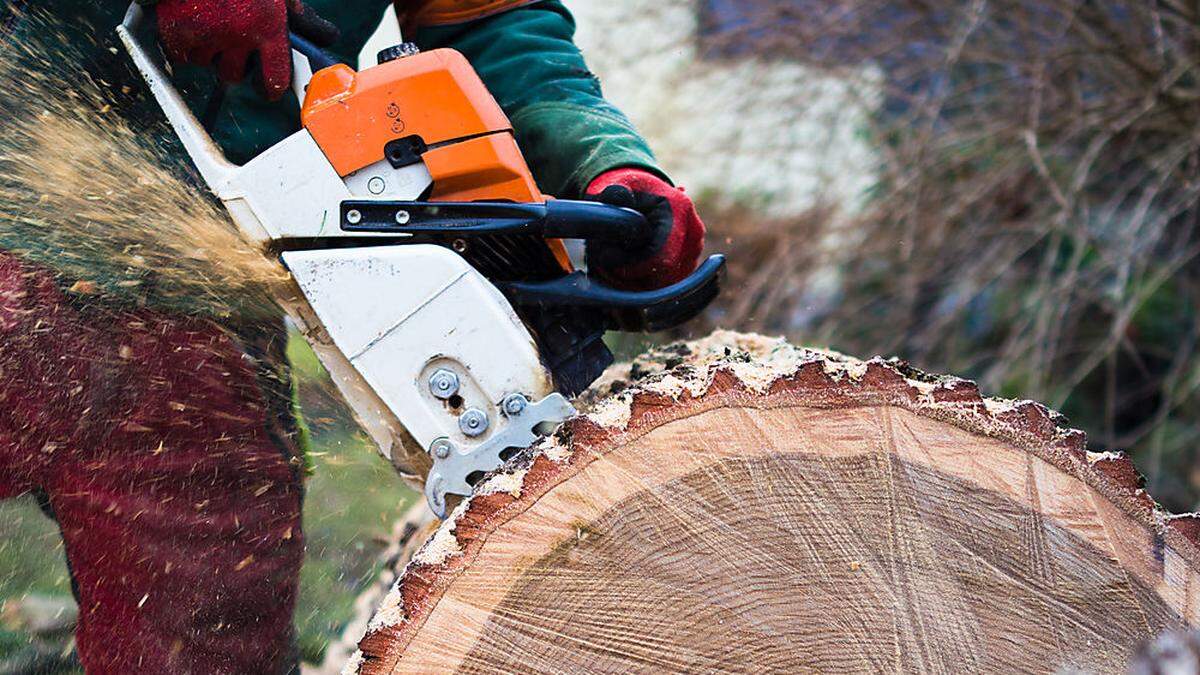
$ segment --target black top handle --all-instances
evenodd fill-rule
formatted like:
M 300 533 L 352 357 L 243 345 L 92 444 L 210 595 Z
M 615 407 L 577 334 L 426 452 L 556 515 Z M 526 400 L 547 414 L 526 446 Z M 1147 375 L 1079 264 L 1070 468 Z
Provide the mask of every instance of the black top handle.
M 310 41 L 294 32 L 289 31 L 288 36 L 291 47 L 309 60 L 313 72 L 336 65 L 342 62 Z
M 474 236 L 505 234 L 532 234 L 548 238 L 598 240 L 624 244 L 633 247 L 647 243 L 652 233 L 643 214 L 631 209 L 597 202 L 552 199 L 545 202 L 526 203 L 491 201 L 462 202 L 384 201 L 354 199 L 341 202 L 341 230 L 348 232 Z

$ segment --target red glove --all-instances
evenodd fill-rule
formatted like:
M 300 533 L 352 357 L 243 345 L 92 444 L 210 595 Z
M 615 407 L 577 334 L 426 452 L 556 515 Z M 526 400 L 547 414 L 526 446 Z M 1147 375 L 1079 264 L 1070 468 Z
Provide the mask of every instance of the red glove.
M 704 241 L 706 230 L 692 201 L 681 188 L 674 187 L 661 178 L 645 170 L 634 168 L 620 168 L 608 171 L 595 178 L 586 189 L 586 194 L 597 201 L 638 210 L 645 216 L 651 228 L 645 240 L 632 249 L 609 243 L 592 242 L 588 249 L 588 268 L 615 287 L 631 290 L 650 290 L 664 287 L 680 281 L 697 268 Z
M 202 66 L 216 65 L 221 78 L 229 83 L 244 79 L 248 58 L 257 51 L 261 65 L 262 81 L 267 97 L 272 100 L 278 99 L 287 89 L 291 80 L 291 51 L 288 37 L 289 17 L 297 31 L 320 46 L 327 46 L 337 39 L 336 28 L 316 15 L 299 0 L 162 0 L 156 5 L 160 39 L 167 54 L 172 60 Z

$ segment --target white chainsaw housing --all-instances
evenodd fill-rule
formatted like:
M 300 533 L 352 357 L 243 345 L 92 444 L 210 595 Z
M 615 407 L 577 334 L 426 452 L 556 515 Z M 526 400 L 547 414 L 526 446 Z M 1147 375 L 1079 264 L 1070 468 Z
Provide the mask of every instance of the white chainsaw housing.
M 362 425 L 386 457 L 394 461 L 405 431 L 431 456 L 433 466 L 425 484 L 428 501 L 438 516 L 445 516 L 447 494 L 470 494 L 469 477 L 500 466 L 502 452 L 509 447 L 523 447 L 536 440 L 536 432 L 568 419 L 575 411 L 555 389 L 530 333 L 500 292 L 459 255 L 445 248 L 427 244 L 312 248 L 312 242 L 333 242 L 348 235 L 339 228 L 341 202 L 349 199 L 416 200 L 427 190 L 432 180 L 423 162 L 397 170 L 384 160 L 341 178 L 310 134 L 302 129 L 241 167 L 229 162 L 186 105 L 162 69 L 133 36 L 143 11 L 134 3 L 117 32 L 208 187 L 225 204 L 238 228 L 253 242 L 276 248 L 302 293 L 278 299 L 304 333 Z M 444 368 L 459 380 L 453 396 L 435 397 L 430 384 L 431 375 Z M 305 60 L 294 53 L 297 74 L 312 74 Z M 468 436 L 461 418 L 470 411 L 477 425 Z M 514 396 L 528 404 L 505 409 Z M 290 242 L 303 242 L 306 250 L 291 250 Z M 387 235 L 353 233 L 356 238 Z
M 504 424 L 498 406 L 506 395 L 520 393 L 530 397 L 553 390 L 530 334 L 495 288 L 459 256 L 444 248 L 432 245 L 414 245 L 289 252 L 281 256 L 333 343 L 390 409 L 398 411 L 406 429 L 427 447 L 436 439 L 448 438 L 460 447 L 481 443 Z M 469 439 L 460 428 L 450 402 L 435 397 L 427 383 L 438 368 L 449 368 L 460 379 L 455 408 L 483 410 L 488 416 L 488 433 Z M 511 368 L 510 363 L 533 365 L 522 369 Z

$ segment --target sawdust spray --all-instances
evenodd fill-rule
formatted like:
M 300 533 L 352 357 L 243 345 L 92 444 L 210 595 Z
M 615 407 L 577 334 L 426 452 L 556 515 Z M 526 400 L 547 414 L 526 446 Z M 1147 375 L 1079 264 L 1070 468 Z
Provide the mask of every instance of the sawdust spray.
M 166 140 L 172 137 L 164 121 L 147 131 L 118 114 L 111 101 L 141 85 L 137 80 L 112 84 L 83 70 L 69 52 L 79 46 L 64 38 L 49 19 L 35 15 L 20 19 L 38 24 L 19 40 L 5 36 L 0 74 L 0 247 L 56 273 L 66 289 L 91 301 L 146 306 L 215 317 L 278 314 L 271 298 L 276 287 L 287 282 L 287 273 L 240 235 L 221 207 L 199 186 L 188 181 L 179 167 L 188 160 Z

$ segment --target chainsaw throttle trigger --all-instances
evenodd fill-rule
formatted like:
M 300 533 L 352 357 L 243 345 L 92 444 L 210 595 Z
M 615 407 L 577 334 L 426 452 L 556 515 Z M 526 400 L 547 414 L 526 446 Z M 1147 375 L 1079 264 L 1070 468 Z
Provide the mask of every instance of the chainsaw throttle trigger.
M 622 291 L 606 286 L 595 278 L 582 272 L 576 272 L 548 281 L 522 282 L 518 281 L 498 283 L 498 287 L 518 306 L 557 307 L 594 307 L 604 316 L 606 329 L 634 332 L 656 332 L 677 326 L 695 317 L 717 297 L 724 276 L 725 258 L 721 254 L 709 257 L 694 273 L 676 284 L 652 291 Z

